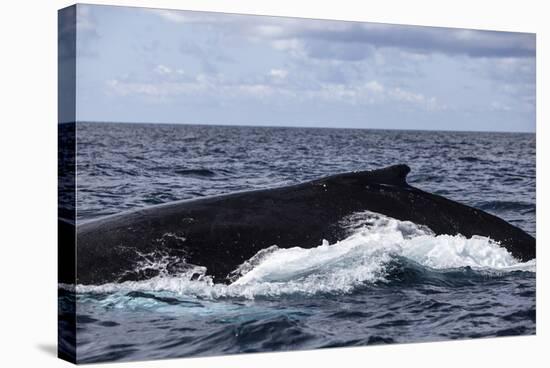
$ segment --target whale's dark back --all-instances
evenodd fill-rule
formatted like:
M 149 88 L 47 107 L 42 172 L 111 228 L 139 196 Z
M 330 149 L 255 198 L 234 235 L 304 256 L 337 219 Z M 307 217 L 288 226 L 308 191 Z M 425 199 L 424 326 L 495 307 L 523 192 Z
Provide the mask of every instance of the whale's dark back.
M 346 235 L 339 225 L 343 218 L 356 212 L 368 210 L 429 227 L 437 234 L 461 234 L 467 237 L 475 235 L 486 236 L 500 242 L 518 259 L 527 260 L 535 257 L 535 239 L 499 218 L 479 210 L 409 186 L 405 180 L 411 169 L 405 165 L 396 165 L 384 169 L 340 174 L 292 186 L 238 193 L 161 205 L 99 219 L 77 227 L 77 281 L 83 284 L 97 284 L 112 281 L 134 280 L 154 276 L 156 270 L 135 267 L 147 257 L 168 256 L 175 260 L 173 266 L 175 271 L 187 264 L 176 260 L 184 260 L 188 263 L 204 266 L 215 281 L 227 281 L 228 274 L 259 251 L 273 245 L 283 248 L 298 246 L 306 248 L 319 246 L 324 238 L 332 243 Z

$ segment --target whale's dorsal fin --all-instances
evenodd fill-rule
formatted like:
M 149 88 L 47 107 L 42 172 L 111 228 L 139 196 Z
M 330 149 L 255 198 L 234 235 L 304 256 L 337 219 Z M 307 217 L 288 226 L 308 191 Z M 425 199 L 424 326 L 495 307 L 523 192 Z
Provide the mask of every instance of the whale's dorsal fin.
M 358 171 L 339 174 L 324 178 L 312 181 L 313 184 L 324 184 L 332 182 L 335 183 L 343 183 L 357 185 L 367 185 L 371 184 L 376 185 L 382 185 L 408 187 L 409 186 L 406 180 L 407 175 L 411 170 L 409 166 L 404 164 L 399 164 L 380 169 L 368 171 Z
M 408 174 L 411 170 L 409 166 L 405 164 L 399 164 L 376 170 L 365 172 L 365 179 L 369 182 L 379 184 L 383 184 L 397 186 L 408 186 L 406 179 Z

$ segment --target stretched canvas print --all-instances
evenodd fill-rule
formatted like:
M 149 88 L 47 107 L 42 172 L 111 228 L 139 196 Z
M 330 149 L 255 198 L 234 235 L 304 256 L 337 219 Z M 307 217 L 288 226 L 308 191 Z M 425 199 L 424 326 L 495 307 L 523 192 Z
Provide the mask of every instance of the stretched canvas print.
M 59 11 L 59 357 L 77 363 L 138 360 L 418 342 L 536 334 L 535 111 L 535 34 L 157 9 L 77 4 Z

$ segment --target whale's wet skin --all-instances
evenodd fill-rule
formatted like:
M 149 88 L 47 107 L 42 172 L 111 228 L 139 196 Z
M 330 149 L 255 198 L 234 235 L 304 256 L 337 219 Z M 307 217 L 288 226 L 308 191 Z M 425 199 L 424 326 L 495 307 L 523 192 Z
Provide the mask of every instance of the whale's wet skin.
M 535 260 L 521 262 L 497 243 L 485 237 L 437 234 L 425 226 L 368 211 L 357 211 L 340 221 L 346 232 L 339 240 L 321 241 L 315 247 L 267 247 L 243 262 L 231 273 L 231 282 L 215 283 L 201 265 L 184 267 L 174 275 L 174 257 L 143 254 L 139 267 L 157 271 L 145 280 L 77 285 L 77 359 L 82 362 L 205 355 L 260 351 L 286 350 L 530 334 L 535 334 Z M 527 134 L 383 131 L 328 129 L 303 129 L 105 124 L 78 124 L 78 217 L 83 222 L 127 210 L 176 200 L 294 184 L 340 172 L 378 168 L 405 161 L 412 169 L 407 181 L 414 186 L 492 213 L 535 236 L 535 135 Z M 60 289 L 61 305 L 73 297 L 66 287 Z

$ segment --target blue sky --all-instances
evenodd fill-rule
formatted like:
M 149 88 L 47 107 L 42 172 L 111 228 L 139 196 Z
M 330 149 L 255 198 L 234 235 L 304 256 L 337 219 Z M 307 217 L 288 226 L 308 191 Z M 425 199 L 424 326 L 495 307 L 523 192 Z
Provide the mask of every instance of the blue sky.
M 512 131 L 535 131 L 535 34 L 320 20 L 88 5 L 77 5 L 77 84 L 76 111 L 78 121 L 102 121 L 257 125 L 409 129 Z

